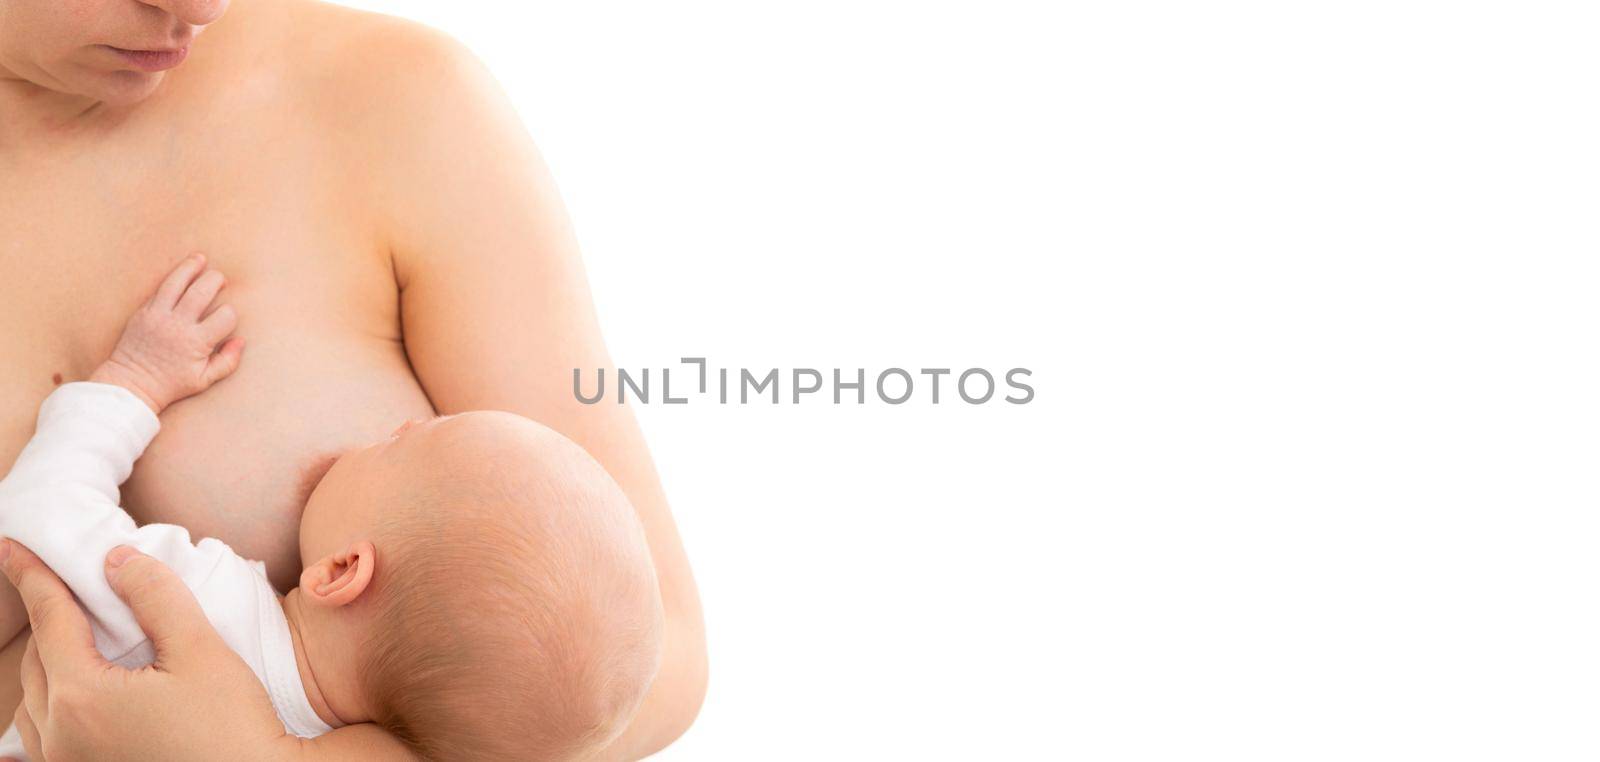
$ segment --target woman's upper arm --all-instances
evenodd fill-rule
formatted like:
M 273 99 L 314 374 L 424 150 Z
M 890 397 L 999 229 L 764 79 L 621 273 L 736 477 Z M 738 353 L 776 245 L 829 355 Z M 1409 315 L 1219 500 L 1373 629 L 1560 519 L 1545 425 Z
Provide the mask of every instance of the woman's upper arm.
M 447 42 L 426 57 L 443 63 L 429 70 L 431 97 L 409 104 L 420 113 L 407 121 L 393 157 L 402 176 L 392 177 L 388 219 L 406 351 L 424 389 L 440 413 L 494 408 L 526 415 L 565 434 L 598 458 L 629 495 L 645 528 L 659 576 L 669 626 L 662 670 L 636 721 L 617 750 L 617 758 L 638 757 L 667 745 L 692 722 L 705 691 L 706 667 L 700 605 L 689 565 L 644 439 L 630 409 L 619 404 L 582 405 L 572 392 L 572 370 L 609 367 L 579 251 L 557 190 L 524 129 L 496 85 L 474 60 Z

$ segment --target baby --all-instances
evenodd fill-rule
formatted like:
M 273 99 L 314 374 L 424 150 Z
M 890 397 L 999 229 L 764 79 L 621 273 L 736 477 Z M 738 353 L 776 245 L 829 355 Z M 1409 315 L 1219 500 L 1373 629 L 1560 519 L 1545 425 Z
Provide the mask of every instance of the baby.
M 609 744 L 629 722 L 657 671 L 663 618 L 656 581 L 641 527 L 625 495 L 599 464 L 578 446 L 549 429 L 510 413 L 476 412 L 405 424 L 391 438 L 341 456 L 321 480 L 304 507 L 299 540 L 304 569 L 298 587 L 279 597 L 267 581 L 264 563 L 243 559 L 216 538 L 193 542 L 183 527 L 157 524 L 138 527 L 119 506 L 118 487 L 159 429 L 158 415 L 167 405 L 203 391 L 234 372 L 243 349 L 231 307 L 210 309 L 224 281 L 197 256 L 182 262 L 130 321 L 114 351 L 86 382 L 62 385 L 42 405 L 35 434 L 0 485 L 0 534 L 28 546 L 71 587 L 89 616 L 99 652 L 117 664 L 133 668 L 153 661 L 153 647 L 104 578 L 103 559 L 111 548 L 125 543 L 167 563 L 194 592 L 211 623 L 261 680 L 287 733 L 307 738 L 353 723 L 378 722 L 428 759 L 581 759 Z M 13 728 L 0 743 L 0 755 L 23 756 Z

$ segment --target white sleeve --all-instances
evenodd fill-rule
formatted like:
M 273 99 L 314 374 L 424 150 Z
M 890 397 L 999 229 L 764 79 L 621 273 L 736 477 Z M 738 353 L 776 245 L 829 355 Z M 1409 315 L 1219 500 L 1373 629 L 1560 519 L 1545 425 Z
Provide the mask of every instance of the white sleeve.
M 227 549 L 224 544 L 208 542 L 197 548 L 184 528 L 160 523 L 139 527 L 119 505 L 119 485 L 128 478 L 134 463 L 158 432 L 160 422 L 150 409 L 127 390 L 110 384 L 76 383 L 61 386 L 42 404 L 35 433 L 0 486 L 0 536 L 11 538 L 32 550 L 70 587 L 89 615 L 97 646 L 107 658 L 117 660 L 147 641 L 129 610 L 105 580 L 103 562 L 108 551 L 119 544 L 131 545 L 169 565 L 192 590 L 206 579 Z
M 0 738 L 0 757 L 9 757 L 25 762 L 29 760 L 22 743 L 16 725 L 12 724 Z

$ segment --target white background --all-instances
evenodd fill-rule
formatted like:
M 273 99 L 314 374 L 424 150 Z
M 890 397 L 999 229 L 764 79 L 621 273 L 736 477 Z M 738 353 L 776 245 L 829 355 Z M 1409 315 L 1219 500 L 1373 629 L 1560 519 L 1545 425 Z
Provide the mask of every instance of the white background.
M 464 39 L 503 81 L 561 181 L 580 233 L 611 348 L 620 365 L 657 368 L 700 354 L 718 368 L 1031 367 L 1037 399 L 1030 405 L 909 404 L 643 407 L 643 419 L 698 575 L 709 626 L 713 681 L 700 720 L 663 760 L 977 759 L 1170 760 L 1594 760 L 1600 753 L 1600 618 L 1596 609 L 1600 367 L 1596 351 L 1600 178 L 1600 22 L 1590 3 L 1500 2 L 532 2 L 370 2 L 359 5 L 418 19 Z

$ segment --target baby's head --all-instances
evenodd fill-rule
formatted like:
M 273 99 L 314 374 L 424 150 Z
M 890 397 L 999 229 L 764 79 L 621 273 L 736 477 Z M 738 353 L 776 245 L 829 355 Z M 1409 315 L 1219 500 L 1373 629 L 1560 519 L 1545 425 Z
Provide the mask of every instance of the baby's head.
M 659 594 L 644 534 L 626 496 L 598 463 L 578 446 L 546 427 L 512 414 L 481 411 L 405 426 L 387 441 L 342 456 L 315 489 L 302 520 L 300 597 L 324 627 L 301 636 L 342 641 L 353 668 L 328 670 L 352 677 L 356 712 L 389 728 L 429 759 L 580 759 L 615 739 L 631 718 L 658 668 L 662 626 Z

